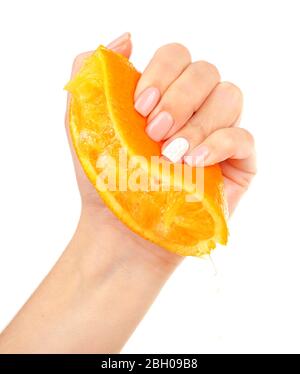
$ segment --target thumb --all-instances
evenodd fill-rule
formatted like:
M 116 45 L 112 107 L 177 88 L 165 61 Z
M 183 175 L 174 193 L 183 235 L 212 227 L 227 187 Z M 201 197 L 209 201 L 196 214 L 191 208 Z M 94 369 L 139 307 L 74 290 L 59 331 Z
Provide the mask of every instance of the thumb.
M 131 36 L 129 32 L 126 32 L 113 41 L 107 45 L 107 48 L 119 53 L 123 55 L 128 58 L 129 58 L 131 54 L 132 48 Z

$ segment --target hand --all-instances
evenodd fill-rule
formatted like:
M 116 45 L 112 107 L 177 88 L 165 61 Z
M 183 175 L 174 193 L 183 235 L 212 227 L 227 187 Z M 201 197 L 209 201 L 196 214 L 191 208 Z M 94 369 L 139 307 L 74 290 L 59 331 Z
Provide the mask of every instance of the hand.
M 238 127 L 240 121 L 242 108 L 242 95 L 240 89 L 231 83 L 225 82 L 220 82 L 220 76 L 216 67 L 205 61 L 191 62 L 190 52 L 183 46 L 179 44 L 170 44 L 159 48 L 142 75 L 137 86 L 135 94 L 135 107 L 138 112 L 147 118 L 148 123 L 146 130 L 148 136 L 157 141 L 164 141 L 162 152 L 164 156 L 175 162 L 182 158 L 191 164 L 202 158 L 205 165 L 220 163 L 224 177 L 225 190 L 230 214 L 233 210 L 248 187 L 255 172 L 255 155 L 253 138 L 247 130 Z M 151 256 L 176 263 L 180 261 L 178 256 L 163 250 L 133 233 L 124 225 L 105 207 L 96 191 L 87 178 L 77 158 L 70 142 L 78 184 L 82 200 L 82 215 L 88 222 L 86 226 L 95 227 L 95 233 L 103 230 L 103 225 L 129 241 L 129 246 L 136 249 L 134 255 Z M 130 34 L 126 33 L 107 47 L 120 53 L 129 58 L 132 50 Z M 79 55 L 73 63 L 72 76 L 76 75 L 84 60 L 93 52 L 88 52 Z M 66 120 L 66 128 L 68 133 L 68 114 Z

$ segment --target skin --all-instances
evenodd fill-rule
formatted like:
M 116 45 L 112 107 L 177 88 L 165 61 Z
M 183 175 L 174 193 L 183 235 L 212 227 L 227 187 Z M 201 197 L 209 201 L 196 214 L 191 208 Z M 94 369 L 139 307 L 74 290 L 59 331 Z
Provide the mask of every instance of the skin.
M 70 142 L 82 204 L 82 211 L 76 232 L 59 260 L 42 283 L 0 336 L 0 353 L 112 353 L 120 351 L 154 300 L 166 281 L 183 259 L 147 241 L 133 233 L 119 221 L 105 206 L 83 172 Z M 149 123 L 162 109 L 171 113 L 174 119 L 174 124 L 169 132 L 164 138 L 165 143 L 163 147 L 176 137 L 185 137 L 190 143 L 189 154 L 203 143 L 209 151 L 205 164 L 221 163 L 230 214 L 248 187 L 256 171 L 254 145 L 253 137 L 245 130 L 238 127 L 242 109 L 242 93 L 236 86 L 227 82 L 220 82 L 220 77 L 216 67 L 206 62 L 191 62 L 190 52 L 181 44 L 169 44 L 158 49 L 143 74 L 136 88 L 135 99 L 148 87 L 155 87 L 159 89 L 160 95 L 159 101 L 148 116 Z M 129 34 L 125 34 L 108 47 L 130 58 L 132 46 Z M 74 61 L 72 75 L 76 73 L 90 52 L 79 55 Z M 68 133 L 68 116 L 66 116 L 66 127 Z M 187 101 L 186 94 L 191 99 Z

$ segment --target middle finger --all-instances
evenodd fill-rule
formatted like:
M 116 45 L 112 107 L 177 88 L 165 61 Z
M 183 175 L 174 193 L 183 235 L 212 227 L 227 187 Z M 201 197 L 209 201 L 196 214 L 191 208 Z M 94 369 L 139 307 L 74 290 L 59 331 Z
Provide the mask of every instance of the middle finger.
M 184 71 L 168 88 L 157 105 L 148 118 L 148 124 L 146 128 L 146 132 L 153 140 L 158 141 L 165 139 L 171 136 L 180 129 L 203 103 L 220 80 L 220 76 L 215 66 L 205 61 L 198 61 L 189 65 Z M 170 125 L 167 127 L 162 123 L 166 117 Z M 169 120 L 171 116 L 172 121 Z

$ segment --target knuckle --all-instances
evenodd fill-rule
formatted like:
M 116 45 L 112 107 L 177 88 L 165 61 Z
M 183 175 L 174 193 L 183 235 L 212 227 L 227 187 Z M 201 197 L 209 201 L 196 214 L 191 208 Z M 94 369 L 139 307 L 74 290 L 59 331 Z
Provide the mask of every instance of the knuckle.
M 229 151 L 234 147 L 234 143 L 235 143 L 233 135 L 232 137 L 229 132 L 225 132 L 223 136 L 222 135 L 221 143 L 223 148 Z
M 188 121 L 186 125 L 187 128 L 191 129 L 191 131 L 199 134 L 202 138 L 206 138 L 209 134 L 209 126 L 207 126 L 207 123 L 204 123 L 202 118 L 199 115 L 195 114 L 197 115 L 193 115 Z
M 183 45 L 179 43 L 171 43 L 165 45 L 161 47 L 156 51 L 155 55 L 161 57 L 169 57 L 167 58 L 174 57 L 179 57 L 185 61 L 190 62 L 191 60 L 191 56 L 189 50 Z
M 203 124 L 199 123 L 197 127 L 193 126 L 191 126 L 193 131 L 194 136 L 196 136 L 202 140 L 203 141 L 208 135 L 207 129 L 205 129 L 205 126 Z
M 234 84 L 230 82 L 224 82 L 226 81 L 219 83 L 219 89 L 224 92 L 226 96 L 230 98 L 237 106 L 241 107 L 243 102 L 243 94 L 240 88 Z
M 246 142 L 247 141 L 251 148 L 252 149 L 256 148 L 255 147 L 255 141 L 254 137 L 249 131 L 245 129 L 240 129 L 245 132 L 244 133 L 246 138 Z
M 220 74 L 216 66 L 213 64 L 203 60 L 199 61 L 194 62 L 191 66 L 192 70 L 193 71 L 197 74 L 203 74 L 203 71 L 205 74 L 209 74 L 214 77 L 215 80 L 219 81 L 220 79 Z

